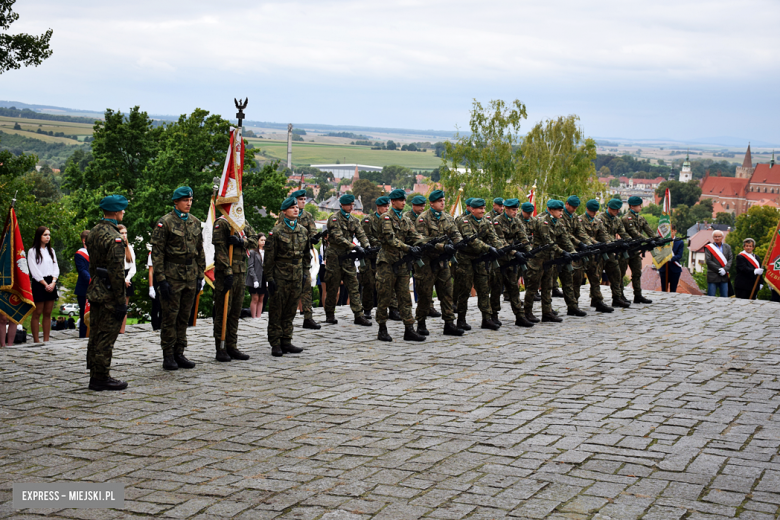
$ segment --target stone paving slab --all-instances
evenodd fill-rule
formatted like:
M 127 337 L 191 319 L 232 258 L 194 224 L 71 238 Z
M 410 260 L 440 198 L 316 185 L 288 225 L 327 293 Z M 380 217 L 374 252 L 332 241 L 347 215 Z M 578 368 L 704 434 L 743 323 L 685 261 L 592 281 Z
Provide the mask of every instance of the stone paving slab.
M 500 332 L 475 329 L 460 338 L 442 337 L 440 320 L 428 320 L 432 334 L 425 343 L 402 342 L 402 324 L 390 321 L 391 344 L 374 340 L 378 328 L 352 325 L 348 308 L 338 308 L 339 323 L 314 331 L 301 329 L 297 318 L 294 342 L 307 350 L 301 355 L 272 358 L 265 337 L 265 319 L 241 321 L 241 347 L 253 356 L 249 362 L 216 363 L 209 319 L 190 330 L 189 357 L 199 364 L 193 371 L 163 372 L 157 334 L 146 326 L 132 326 L 116 343 L 113 374 L 130 382 L 128 390 L 117 393 L 88 391 L 85 364 L 86 341 L 75 339 L 0 349 L 0 518 L 210 518 L 355 520 L 360 519 L 450 519 L 535 518 L 584 519 L 777 518 L 780 511 L 780 326 L 780 307 L 773 303 L 653 293 L 654 304 L 583 318 L 566 317 L 562 299 L 553 300 L 565 322 L 517 328 L 506 303 Z M 13 482 L 122 482 L 126 487 L 124 510 L 12 510 L 11 492 Z M 472 298 L 469 322 L 480 324 Z

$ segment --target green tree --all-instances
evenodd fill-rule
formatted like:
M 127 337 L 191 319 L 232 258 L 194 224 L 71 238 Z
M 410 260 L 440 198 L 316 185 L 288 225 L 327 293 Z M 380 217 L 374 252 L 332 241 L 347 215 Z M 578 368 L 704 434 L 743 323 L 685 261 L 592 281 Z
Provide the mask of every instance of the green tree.
M 353 194 L 357 199 L 359 196 L 363 206 L 363 213 L 367 214 L 372 211 L 376 210 L 375 200 L 383 194 L 383 190 L 371 181 L 364 179 L 359 179 L 354 182 L 352 189 Z
M 614 179 L 610 180 L 609 185 L 611 187 L 616 188 L 620 186 L 620 180 L 616 178 L 612 178 Z
M 657 217 L 661 216 L 663 212 L 663 208 L 656 204 L 651 204 L 646 206 L 641 209 L 640 213 L 644 215 L 652 215 Z
M 605 177 L 610 176 L 611 174 L 610 168 L 606 166 L 602 166 L 599 170 L 599 175 Z
M 661 182 L 655 192 L 657 196 L 663 198 L 667 187 L 670 191 L 672 208 L 676 208 L 678 205 L 683 204 L 690 207 L 696 204 L 700 197 L 702 192 L 698 181 L 693 180 L 686 183 L 675 180 Z
M 265 164 L 259 171 L 244 172 L 243 181 L 243 191 L 245 211 L 248 219 L 256 230 L 266 233 L 272 229 L 275 224 L 276 220 L 270 213 L 279 215 L 281 204 L 287 196 L 287 190 L 285 186 L 286 179 L 282 173 L 277 170 L 278 162 Z M 259 212 L 265 208 L 266 217 Z
M 398 165 L 388 165 L 383 167 L 380 178 L 380 182 L 384 184 L 389 184 L 394 187 L 405 188 L 411 188 L 414 183 L 414 173 L 410 168 Z
M 682 234 L 695 223 L 690 214 L 690 207 L 684 204 L 679 204 L 672 213 L 672 223 Z
M 735 219 L 733 213 L 723 212 L 717 212 L 715 219 L 715 223 L 727 225 L 733 228 L 735 225 Z
M 16 0 L 0 0 L 0 28 L 4 31 L 0 35 L 0 74 L 15 69 L 31 65 L 38 66 L 46 59 L 50 57 L 53 51 L 48 47 L 53 32 L 51 28 L 38 37 L 24 33 L 13 35 L 7 33 L 11 26 L 19 17 L 18 13 L 13 12 L 12 7 Z
M 742 250 L 743 242 L 745 238 L 753 238 L 756 242 L 756 255 L 763 259 L 767 253 L 769 244 L 780 219 L 780 210 L 769 206 L 753 206 L 745 213 L 736 217 L 736 224 L 734 230 L 726 236 L 726 241 L 732 248 L 735 254 Z
M 391 140 L 388 140 L 386 144 L 387 151 L 388 150 L 396 150 L 397 148 L 397 146 L 395 142 Z

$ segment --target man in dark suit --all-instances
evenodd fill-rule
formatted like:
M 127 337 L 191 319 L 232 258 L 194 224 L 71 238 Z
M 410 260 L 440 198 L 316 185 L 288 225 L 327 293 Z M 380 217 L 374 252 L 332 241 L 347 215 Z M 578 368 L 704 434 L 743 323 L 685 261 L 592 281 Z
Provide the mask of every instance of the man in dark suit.
M 74 292 L 76 294 L 79 307 L 80 318 L 79 327 L 79 338 L 87 338 L 87 328 L 84 322 L 84 316 L 86 304 L 86 297 L 87 291 L 90 281 L 89 265 L 90 266 L 88 250 L 86 248 L 85 241 L 89 233 L 88 229 L 81 233 L 80 237 L 82 242 L 82 248 L 77 251 L 75 255 L 75 264 L 78 275 L 77 283 Z
M 667 292 L 677 292 L 677 287 L 682 271 L 682 267 L 680 263 L 683 256 L 684 245 L 682 240 L 676 240 L 672 242 L 672 258 L 663 265 L 658 271 L 661 281 L 662 291 Z M 672 237 L 676 237 L 676 227 L 673 226 L 671 230 Z M 668 270 L 668 282 L 667 279 L 667 268 Z
M 720 289 L 720 297 L 728 297 L 729 290 L 729 274 L 733 261 L 733 255 L 730 246 L 723 241 L 724 236 L 722 231 L 716 229 L 712 234 L 712 242 L 705 245 L 705 260 L 707 267 L 708 296 L 716 296 L 716 291 Z
M 756 298 L 760 286 L 756 284 L 756 280 L 760 284 L 764 270 L 761 266 L 761 259 L 754 254 L 755 242 L 753 238 L 746 238 L 743 242 L 743 251 L 738 254 L 736 258 L 736 273 L 734 287 L 736 297 L 743 299 L 750 299 L 753 292 L 752 299 Z M 754 294 L 753 291 L 754 286 L 756 289 Z

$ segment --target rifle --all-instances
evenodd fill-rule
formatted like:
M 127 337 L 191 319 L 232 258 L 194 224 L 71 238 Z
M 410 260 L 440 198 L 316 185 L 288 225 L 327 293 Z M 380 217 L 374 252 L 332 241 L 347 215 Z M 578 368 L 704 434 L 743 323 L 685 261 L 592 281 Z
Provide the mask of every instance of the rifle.
M 484 254 L 476 259 L 475 262 L 484 262 L 487 270 L 489 270 L 493 267 L 500 268 L 498 260 L 511 251 L 527 246 L 528 242 L 519 241 L 497 249 L 498 255 L 496 256 L 489 253 Z
M 323 230 L 311 236 L 309 240 L 311 245 L 313 245 L 317 243 L 322 239 L 327 237 L 329 233 L 328 229 L 324 228 Z
M 366 256 L 366 250 L 363 250 L 363 252 L 359 252 L 358 250 L 354 249 L 345 254 L 338 257 L 340 264 L 346 260 L 349 260 L 353 262 L 356 260 L 359 260 L 361 268 L 365 267 L 364 259 Z
M 523 253 L 522 258 L 513 257 L 506 265 L 500 267 L 502 274 L 508 269 L 512 269 L 516 271 L 518 265 L 524 273 L 527 269 L 526 265 L 530 259 L 534 258 L 535 256 L 553 246 L 549 243 L 533 249 L 527 253 Z
M 463 238 L 459 243 L 453 244 L 452 240 L 448 238 L 448 245 L 452 245 L 455 249 L 455 253 L 467 247 L 472 242 L 483 235 L 487 231 L 483 230 L 468 237 Z M 458 262 L 454 254 L 441 253 L 432 264 L 432 266 L 437 265 L 442 265 L 442 263 L 447 263 L 452 262 L 457 264 Z
M 420 250 L 418 254 L 414 255 L 410 253 L 405 254 L 399 261 L 395 262 L 392 266 L 394 274 L 398 275 L 398 269 L 401 265 L 406 264 L 407 268 L 410 273 L 413 273 L 415 263 L 421 267 L 424 265 L 422 258 L 426 253 L 434 249 L 437 244 L 443 243 L 449 240 L 448 236 L 444 235 L 439 237 L 434 238 L 423 244 L 418 246 Z
M 376 261 L 378 253 L 381 249 L 381 246 L 377 246 L 373 247 L 365 248 L 365 258 L 370 260 L 372 269 L 376 269 Z
M 96 273 L 97 277 L 103 280 L 106 289 L 111 290 L 112 288 L 110 281 L 108 270 L 106 268 L 96 267 Z

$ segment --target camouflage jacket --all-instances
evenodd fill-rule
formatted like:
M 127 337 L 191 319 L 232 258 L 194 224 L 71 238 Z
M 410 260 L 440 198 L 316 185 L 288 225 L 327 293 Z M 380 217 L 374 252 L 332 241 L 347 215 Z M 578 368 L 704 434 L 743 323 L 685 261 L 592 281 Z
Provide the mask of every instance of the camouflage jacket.
M 155 283 L 161 283 L 167 279 L 178 281 L 186 281 L 191 282 L 204 276 L 206 266 L 203 246 L 201 222 L 191 214 L 185 222 L 172 211 L 159 219 L 152 235 L 152 259 L 154 271 Z
M 248 250 L 255 249 L 258 247 L 258 235 L 250 225 L 246 222 L 243 232 L 245 236 L 243 245 L 233 246 L 232 265 L 229 259 L 229 238 L 233 233 L 229 223 L 224 217 L 220 217 L 215 222 L 213 226 L 212 241 L 215 251 L 214 261 L 215 271 L 225 276 L 238 273 L 245 273 L 247 269 Z
M 328 247 L 326 253 L 329 256 L 341 256 L 346 254 L 354 248 L 352 240 L 355 235 L 363 248 L 370 247 L 369 241 L 363 228 L 360 220 L 350 214 L 343 213 L 342 210 L 339 210 L 328 219 L 327 228 L 329 232 L 328 239 Z
M 621 218 L 623 226 L 630 238 L 635 239 L 643 238 L 644 237 L 651 238 L 655 236 L 655 232 L 650 227 L 645 218 L 641 215 L 630 210 Z
M 86 245 L 90 258 L 89 270 L 91 279 L 87 291 L 87 298 L 93 304 L 122 305 L 126 303 L 126 292 L 124 266 L 126 245 L 115 223 L 102 219 L 90 232 L 86 240 Z M 107 269 L 108 274 L 108 281 L 97 275 L 97 268 Z
M 424 242 L 424 238 L 415 228 L 411 221 L 406 218 L 399 218 L 392 208 L 381 217 L 381 232 L 379 237 L 382 247 L 377 258 L 378 263 L 386 263 L 393 264 L 399 261 L 410 248 L 411 246 Z
M 455 245 L 462 241 L 462 237 L 458 229 L 454 218 L 445 211 L 441 211 L 441 216 L 437 219 L 430 209 L 421 213 L 414 224 L 417 232 L 427 239 L 435 238 L 443 236 L 448 236 Z M 446 244 L 442 243 L 435 246 L 435 251 L 426 256 L 424 262 L 428 263 L 441 254 Z
M 575 249 L 569 238 L 569 234 L 567 229 L 560 219 L 553 219 L 549 213 L 546 211 L 537 216 L 535 220 L 535 226 L 533 234 L 533 244 L 534 248 L 551 243 L 551 247 L 533 258 L 530 263 L 539 268 L 544 261 L 552 259 L 561 255 L 564 251 L 571 252 L 575 252 Z
M 285 222 L 277 223 L 268 235 L 265 247 L 263 270 L 263 274 L 266 280 L 283 281 L 287 282 L 300 283 L 303 276 L 303 263 L 309 260 L 309 248 L 308 243 L 309 237 L 307 229 L 298 222 L 293 230 Z
M 586 212 L 582 218 L 582 227 L 594 243 L 606 243 L 614 241 L 614 236 L 611 237 L 606 231 L 600 218 L 597 216 L 592 217 Z
M 605 232 L 614 240 L 618 234 L 621 239 L 628 239 L 629 236 L 625 229 L 621 218 L 614 216 L 614 217 L 607 211 L 599 214 L 598 218 L 602 222 Z
M 413 210 L 409 210 L 403 214 L 403 218 L 409 219 L 408 220 L 414 225 L 418 218 L 419 218 L 419 214 L 418 214 Z
M 307 230 L 309 238 L 314 235 L 318 232 L 316 225 L 315 220 L 312 214 L 304 209 L 300 211 L 297 221 L 299 226 L 301 225 Z M 283 221 L 284 215 L 280 214 L 277 220 L 277 224 L 285 223 Z
M 530 251 L 530 241 L 525 232 L 525 228 L 521 222 L 521 217 L 510 218 L 504 212 L 501 215 L 493 220 L 495 232 L 501 244 L 501 248 L 516 242 L 523 242 L 527 244 L 526 246 L 517 248 L 516 251 L 526 252 Z M 510 255 L 505 255 L 501 261 L 502 263 L 511 260 Z
M 459 259 L 472 260 L 485 253 L 489 250 L 489 247 L 501 247 L 501 244 L 493 228 L 494 226 L 491 220 L 485 217 L 479 220 L 471 214 L 467 216 L 462 216 L 457 219 L 458 230 L 462 237 L 469 237 L 475 234 L 481 233 L 481 236 L 470 242 L 468 246 L 458 252 L 455 258 Z
M 562 217 L 560 220 L 568 230 L 572 244 L 577 248 L 580 244 L 591 245 L 592 241 L 583 226 L 583 220 L 582 216 L 575 214 L 570 214 L 564 209 Z
M 369 241 L 370 247 L 376 247 L 381 245 L 379 238 L 379 229 L 381 225 L 381 216 L 374 212 L 362 218 L 362 227 Z

